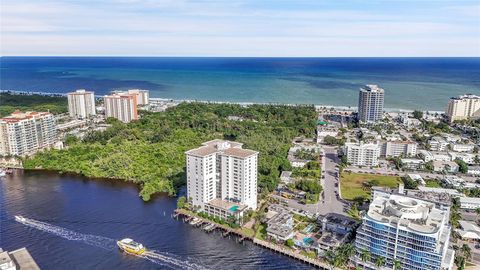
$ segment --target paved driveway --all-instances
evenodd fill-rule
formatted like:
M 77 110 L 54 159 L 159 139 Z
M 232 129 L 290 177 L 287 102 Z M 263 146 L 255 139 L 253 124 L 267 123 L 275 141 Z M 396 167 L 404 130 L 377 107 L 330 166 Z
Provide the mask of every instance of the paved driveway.
M 273 196 L 287 202 L 288 206 L 289 207 L 306 211 L 312 213 L 317 213 L 322 215 L 332 213 L 344 214 L 346 209 L 343 209 L 348 206 L 338 198 L 337 195 L 339 191 L 339 183 L 336 177 L 338 170 L 337 166 L 340 161 L 335 147 L 326 146 L 324 147 L 325 153 L 325 157 L 322 166 L 322 176 L 321 183 L 323 187 L 323 193 L 321 194 L 319 202 L 315 204 L 309 204 L 305 205 L 299 203 L 295 200 L 291 199 L 287 199 L 277 195 L 271 195 Z

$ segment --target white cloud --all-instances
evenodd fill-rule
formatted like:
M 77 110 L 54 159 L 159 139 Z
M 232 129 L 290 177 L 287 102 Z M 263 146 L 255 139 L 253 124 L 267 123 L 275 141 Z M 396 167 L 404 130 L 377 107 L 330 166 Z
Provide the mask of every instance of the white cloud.
M 386 10 L 382 12 L 358 6 L 341 7 L 301 8 L 252 8 L 246 0 L 227 1 L 213 0 L 209 1 L 165 0 L 121 0 L 69 2 L 21 0 L 15 1 L 3 0 L 0 4 L 0 21 L 2 44 L 1 55 L 192 55 L 295 56 L 405 56 L 480 55 L 480 16 L 470 16 L 471 10 L 478 10 L 478 4 L 469 9 L 465 6 L 446 4 L 433 9 L 438 1 L 431 1 L 432 8 L 424 7 L 408 14 L 408 10 L 400 12 Z

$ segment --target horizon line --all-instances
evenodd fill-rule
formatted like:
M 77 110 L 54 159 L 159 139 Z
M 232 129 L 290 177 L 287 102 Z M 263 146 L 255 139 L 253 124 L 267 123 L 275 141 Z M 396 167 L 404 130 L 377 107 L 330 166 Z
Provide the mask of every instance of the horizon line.
M 165 56 L 159 55 L 0 55 L 0 58 L 9 57 L 19 57 L 17 58 L 26 57 L 68 57 L 79 58 L 83 57 L 87 58 L 91 57 L 102 58 L 108 58 L 113 57 L 118 58 L 122 57 L 127 58 L 480 58 L 480 55 L 474 56 L 223 56 L 207 55 L 203 56 L 199 55 L 163 55 Z

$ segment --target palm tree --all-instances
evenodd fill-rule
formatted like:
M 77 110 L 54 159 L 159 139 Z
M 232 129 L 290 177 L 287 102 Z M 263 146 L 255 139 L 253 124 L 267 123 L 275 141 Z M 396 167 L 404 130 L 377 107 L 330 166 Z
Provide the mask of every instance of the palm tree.
M 399 260 L 395 260 L 394 263 L 394 269 L 397 270 L 401 270 L 401 262 Z
M 364 261 L 364 264 L 370 261 L 371 259 L 371 255 L 369 251 L 365 249 L 361 251 L 360 257 L 362 261 L 363 263 Z
M 478 208 L 477 209 L 476 207 L 475 212 L 478 218 L 480 215 L 480 207 Z
M 377 256 L 376 258 L 375 265 L 379 268 L 381 268 L 385 263 L 385 258 L 383 257 Z
M 337 257 L 334 251 L 330 250 L 328 250 L 324 253 L 324 257 L 327 263 L 331 268 L 332 269 L 334 269 L 336 265 L 336 257 Z
M 338 258 L 339 264 L 342 266 L 348 264 L 350 257 L 354 255 L 355 253 L 355 249 L 353 245 L 351 244 L 345 244 L 336 249 L 336 254 Z
M 471 259 L 471 249 L 468 244 L 463 244 L 461 248 L 461 250 L 467 262 L 468 261 Z

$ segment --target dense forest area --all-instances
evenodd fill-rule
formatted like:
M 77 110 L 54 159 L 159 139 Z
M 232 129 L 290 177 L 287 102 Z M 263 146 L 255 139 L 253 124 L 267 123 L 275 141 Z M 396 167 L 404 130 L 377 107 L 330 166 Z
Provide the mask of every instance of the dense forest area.
M 52 150 L 40 153 L 24 162 L 25 168 L 38 168 L 78 173 L 91 177 L 101 177 L 123 179 L 140 184 L 142 188 L 140 194 L 144 200 L 149 200 L 151 195 L 158 192 L 167 192 L 172 195 L 176 193 L 177 188 L 185 183 L 185 151 L 199 146 L 202 142 L 216 138 L 220 138 L 242 142 L 245 148 L 259 151 L 259 186 L 263 192 L 274 190 L 278 183 L 281 170 L 290 169 L 290 165 L 286 157 L 292 139 L 297 136 L 313 137 L 315 130 L 316 115 L 313 106 L 301 106 L 297 107 L 285 106 L 263 105 L 244 106 L 228 104 L 184 103 L 160 113 L 142 112 L 140 120 L 125 124 L 113 119 L 107 119 L 112 125 L 107 131 L 90 133 L 81 141 L 71 140 L 66 150 Z
M 68 103 L 66 97 L 58 96 L 32 95 L 25 95 L 13 94 L 6 92 L 0 94 L 0 117 L 6 116 L 10 114 L 16 110 L 25 111 L 40 111 L 42 112 L 49 111 L 54 114 L 66 113 L 68 110 Z

